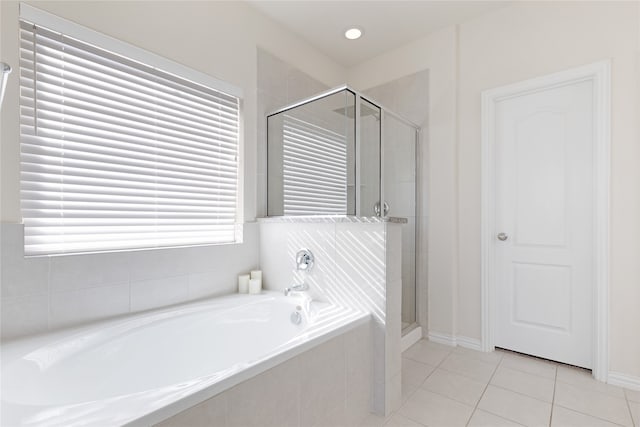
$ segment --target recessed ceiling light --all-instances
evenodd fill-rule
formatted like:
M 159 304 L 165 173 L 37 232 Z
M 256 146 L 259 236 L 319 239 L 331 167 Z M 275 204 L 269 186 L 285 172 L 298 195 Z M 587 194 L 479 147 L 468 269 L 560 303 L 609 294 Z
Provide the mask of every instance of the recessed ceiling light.
M 347 30 L 346 30 L 344 34 L 347 39 L 351 40 L 355 40 L 361 37 L 363 33 L 361 29 L 357 28 L 354 27 Z

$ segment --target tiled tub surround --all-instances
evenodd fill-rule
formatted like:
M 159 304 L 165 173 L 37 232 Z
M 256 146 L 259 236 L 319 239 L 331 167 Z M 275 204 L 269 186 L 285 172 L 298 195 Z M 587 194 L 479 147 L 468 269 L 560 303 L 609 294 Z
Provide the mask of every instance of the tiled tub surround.
M 234 387 L 227 391 L 159 424 L 162 427 L 211 426 L 220 427 L 308 427 L 312 426 L 349 427 L 360 425 L 369 413 L 371 382 L 371 341 L 370 324 L 363 324 Z
M 111 317 L 175 304 L 206 297 L 228 294 L 236 291 L 238 274 L 258 267 L 258 227 L 256 223 L 244 223 L 243 243 L 235 244 L 63 256 L 23 258 L 23 224 L 1 223 L 0 228 L 1 306 L 1 330 L 3 339 L 38 333 Z
M 402 219 L 389 219 L 346 217 L 276 217 L 260 219 L 260 263 L 265 278 L 264 285 L 267 289 L 281 291 L 290 285 L 306 282 L 314 299 L 355 308 L 372 313 L 373 323 L 372 337 L 374 345 L 373 376 L 374 387 L 373 410 L 379 414 L 388 414 L 400 405 L 401 385 L 400 341 L 401 337 L 400 313 L 401 305 L 401 247 Z M 309 249 L 315 256 L 315 264 L 309 273 L 296 271 L 295 253 L 303 248 Z
M 150 425 L 174 416 L 167 424 L 188 425 L 187 420 L 200 420 L 207 425 L 304 425 L 331 424 L 331 420 L 348 420 L 350 425 L 357 425 L 369 412 L 371 368 L 370 315 L 353 309 L 272 292 L 259 295 L 235 295 L 192 303 L 97 323 L 93 325 L 6 342 L 2 349 L 2 425 Z M 300 307 L 303 321 L 297 326 L 289 318 Z M 222 401 L 224 405 L 221 424 L 216 417 Z

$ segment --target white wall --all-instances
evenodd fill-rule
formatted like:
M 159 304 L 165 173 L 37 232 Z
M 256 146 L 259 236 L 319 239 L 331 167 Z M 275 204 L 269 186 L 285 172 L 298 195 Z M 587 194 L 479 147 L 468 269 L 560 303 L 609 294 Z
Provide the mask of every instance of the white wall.
M 299 77 L 306 73 L 326 85 L 336 85 L 342 81 L 344 70 L 312 47 L 242 2 L 114 2 L 32 2 L 34 6 L 152 52 L 238 86 L 243 90 L 244 143 L 242 148 L 244 193 L 242 210 L 246 222 L 243 244 L 59 257 L 23 258 L 22 230 L 19 198 L 18 1 L 1 1 L 0 6 L 1 60 L 9 63 L 16 70 L 10 75 L 0 117 L 0 222 L 0 238 L 2 277 L 2 336 L 6 337 L 35 332 L 212 295 L 233 292 L 237 274 L 259 266 L 257 225 L 250 223 L 256 216 L 256 186 L 258 119 L 258 47 L 262 48 L 299 67 L 303 71 L 292 70 L 284 79 L 284 91 L 300 83 Z M 277 97 L 278 87 L 268 87 L 262 95 Z
M 612 129 L 610 321 L 610 370 L 640 378 L 640 343 L 637 332 L 640 321 L 640 262 L 640 167 L 640 111 L 639 4 L 635 2 L 523 2 L 496 10 L 381 56 L 350 70 L 350 83 L 363 87 L 429 68 L 431 93 L 429 141 L 430 194 L 429 247 L 429 328 L 431 332 L 480 339 L 480 94 L 483 90 L 574 67 L 608 58 L 612 58 Z

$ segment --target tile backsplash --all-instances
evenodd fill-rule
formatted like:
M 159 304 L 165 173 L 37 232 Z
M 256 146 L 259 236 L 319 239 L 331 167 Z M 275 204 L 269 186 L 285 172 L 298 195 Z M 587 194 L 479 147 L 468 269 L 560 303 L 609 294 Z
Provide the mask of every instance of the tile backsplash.
M 236 290 L 237 275 L 258 267 L 258 228 L 256 223 L 245 223 L 244 228 L 244 240 L 242 244 L 205 246 L 48 257 L 25 258 L 23 252 L 23 224 L 1 223 L 0 228 L 1 325 L 2 339 L 37 333 L 114 316 L 165 306 L 205 297 L 231 293 Z

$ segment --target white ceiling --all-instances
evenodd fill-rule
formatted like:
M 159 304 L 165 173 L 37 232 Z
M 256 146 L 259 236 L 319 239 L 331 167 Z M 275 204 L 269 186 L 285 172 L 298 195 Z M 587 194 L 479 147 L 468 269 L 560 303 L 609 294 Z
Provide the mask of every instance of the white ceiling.
M 493 9 L 506 6 L 511 2 L 504 1 L 461 1 L 455 0 L 441 1 L 419 0 L 408 1 L 402 0 L 361 0 L 357 1 L 307 0 L 290 1 L 274 0 L 247 0 L 250 4 L 304 39 L 341 65 L 348 67 L 361 63 L 384 52 L 396 48 L 444 27 L 464 21 Z M 345 30 L 356 25 L 364 30 L 364 36 L 354 41 L 347 40 L 343 35 Z

